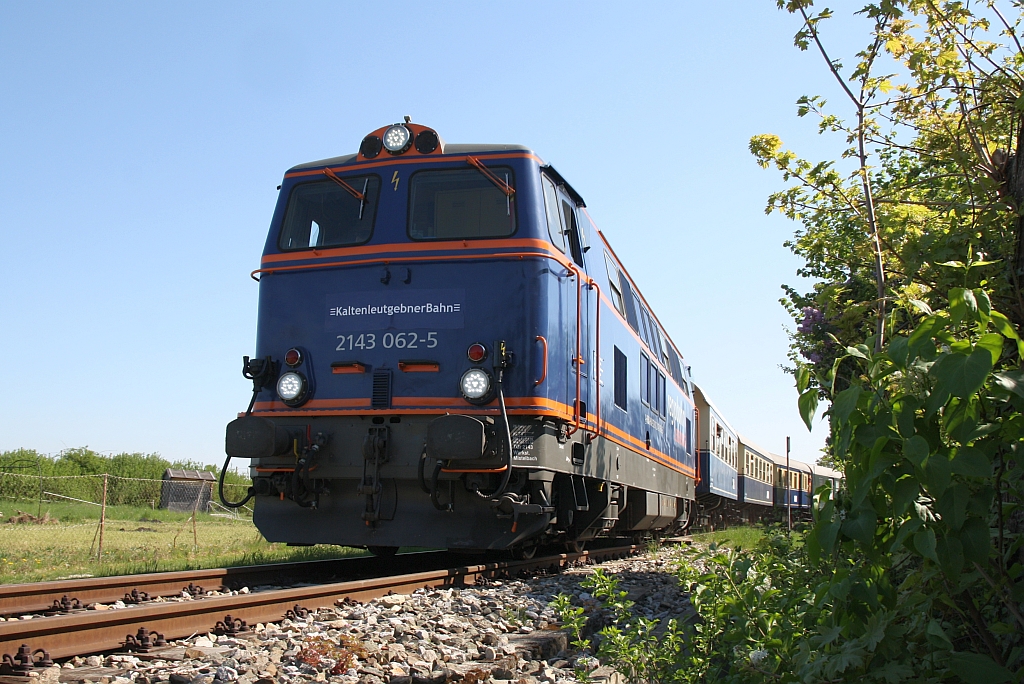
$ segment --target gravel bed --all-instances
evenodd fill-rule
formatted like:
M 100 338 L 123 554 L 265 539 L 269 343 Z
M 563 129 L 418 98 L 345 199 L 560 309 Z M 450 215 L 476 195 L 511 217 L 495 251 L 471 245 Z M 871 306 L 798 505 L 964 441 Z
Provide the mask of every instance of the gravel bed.
M 567 593 L 591 615 L 590 626 L 596 629 L 603 622 L 598 602 L 578 585 L 597 566 L 617 575 L 638 613 L 654 619 L 684 618 L 693 613 L 687 595 L 681 591 L 672 570 L 681 550 L 666 547 L 655 554 L 573 568 L 556 575 L 542 575 L 523 580 L 493 581 L 466 589 L 419 590 L 411 595 L 389 595 L 364 604 L 349 602 L 310 613 L 306 618 L 249 626 L 252 632 L 232 637 L 205 635 L 174 642 L 168 651 L 143 656 L 123 655 L 81 657 L 41 673 L 40 684 L 95 682 L 102 684 L 296 684 L 321 681 L 337 684 L 496 684 L 571 684 L 575 682 L 573 657 L 550 603 L 556 594 Z M 621 679 L 606 666 L 591 672 L 593 680 L 613 683 Z

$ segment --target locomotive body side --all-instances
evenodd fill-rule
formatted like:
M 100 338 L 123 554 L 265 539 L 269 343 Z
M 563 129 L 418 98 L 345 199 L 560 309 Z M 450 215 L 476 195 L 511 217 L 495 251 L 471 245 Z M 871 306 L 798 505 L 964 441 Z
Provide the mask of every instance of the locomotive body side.
M 419 155 L 381 154 L 359 154 L 298 166 L 286 173 L 262 258 L 256 359 L 245 364 L 255 386 L 252 409 L 228 426 L 228 457 L 249 458 L 254 487 L 256 525 L 268 540 L 302 544 L 325 543 L 368 547 L 385 552 L 401 546 L 478 549 L 520 547 L 561 540 L 575 542 L 606 534 L 639 534 L 685 520 L 693 494 L 692 405 L 686 386 L 675 381 L 666 337 L 641 339 L 608 295 L 612 289 L 599 246 L 608 246 L 585 214 L 581 197 L 528 149 L 516 146 L 419 145 L 426 128 L 409 124 Z M 621 381 L 602 373 L 622 353 L 630 367 L 646 357 L 657 398 L 628 371 Z M 394 126 L 367 136 L 387 138 Z

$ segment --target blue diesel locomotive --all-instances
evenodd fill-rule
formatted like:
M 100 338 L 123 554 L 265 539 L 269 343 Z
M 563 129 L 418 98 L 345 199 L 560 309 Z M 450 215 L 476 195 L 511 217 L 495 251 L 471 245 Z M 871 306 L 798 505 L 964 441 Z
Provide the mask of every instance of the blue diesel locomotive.
M 587 212 L 582 196 L 551 166 L 522 145 L 447 145 L 435 130 L 407 121 L 381 128 L 364 137 L 357 153 L 296 166 L 285 173 L 259 269 L 259 309 L 255 358 L 244 358 L 243 374 L 254 383 L 250 407 L 227 427 L 225 472 L 232 458 L 249 459 L 253 485 L 240 506 L 254 499 L 254 522 L 268 541 L 365 547 L 380 555 L 404 546 L 462 549 L 510 549 L 527 556 L 543 543 L 576 547 L 598 536 L 635 537 L 685 528 L 697 519 L 698 447 L 698 401 L 702 401 L 679 351 Z M 718 417 L 714 420 L 731 435 L 731 480 L 723 484 L 727 496 L 737 499 L 737 435 Z
M 406 545 L 475 549 L 514 548 L 528 554 L 540 543 L 578 544 L 602 534 L 633 536 L 686 523 L 692 508 L 695 467 L 693 391 L 683 358 L 585 210 L 584 198 L 554 169 L 526 147 L 510 145 L 447 145 L 434 130 L 408 121 L 376 130 L 364 138 L 357 154 L 297 166 L 286 173 L 258 272 L 260 295 L 256 358 L 245 359 L 243 373 L 254 382 L 250 408 L 227 427 L 227 456 L 250 459 L 256 524 L 268 540 L 303 544 L 326 543 L 368 547 L 381 554 Z

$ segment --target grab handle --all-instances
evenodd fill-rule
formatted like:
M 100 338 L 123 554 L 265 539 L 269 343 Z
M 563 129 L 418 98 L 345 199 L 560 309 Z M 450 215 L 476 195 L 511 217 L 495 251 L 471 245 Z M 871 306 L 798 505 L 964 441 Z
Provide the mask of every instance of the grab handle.
M 543 360 L 541 377 L 535 381 L 535 386 L 539 386 L 546 379 L 548 368 L 548 344 L 546 339 L 542 336 L 538 335 L 534 340 L 541 342 L 543 347 Z

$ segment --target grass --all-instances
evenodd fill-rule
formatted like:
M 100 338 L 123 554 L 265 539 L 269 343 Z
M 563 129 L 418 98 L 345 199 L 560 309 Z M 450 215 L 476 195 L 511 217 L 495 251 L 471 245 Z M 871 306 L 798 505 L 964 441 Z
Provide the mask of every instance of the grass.
M 721 546 L 726 546 L 737 549 L 743 548 L 748 549 L 753 548 L 764 535 L 764 528 L 760 526 L 739 526 L 712 532 L 700 533 L 693 535 L 694 541 L 709 544 L 713 542 Z
M 190 513 L 131 506 L 108 506 L 103 534 L 103 556 L 97 560 L 99 541 L 99 507 L 65 502 L 44 504 L 41 517 L 52 521 L 43 523 L 6 523 L 18 510 L 37 515 L 36 503 L 0 501 L 0 584 L 49 580 L 79 576 L 101 576 L 307 560 L 319 560 L 366 554 L 362 549 L 324 545 L 308 547 L 293 547 L 265 541 L 249 518 L 233 519 L 198 513 L 194 529 Z

